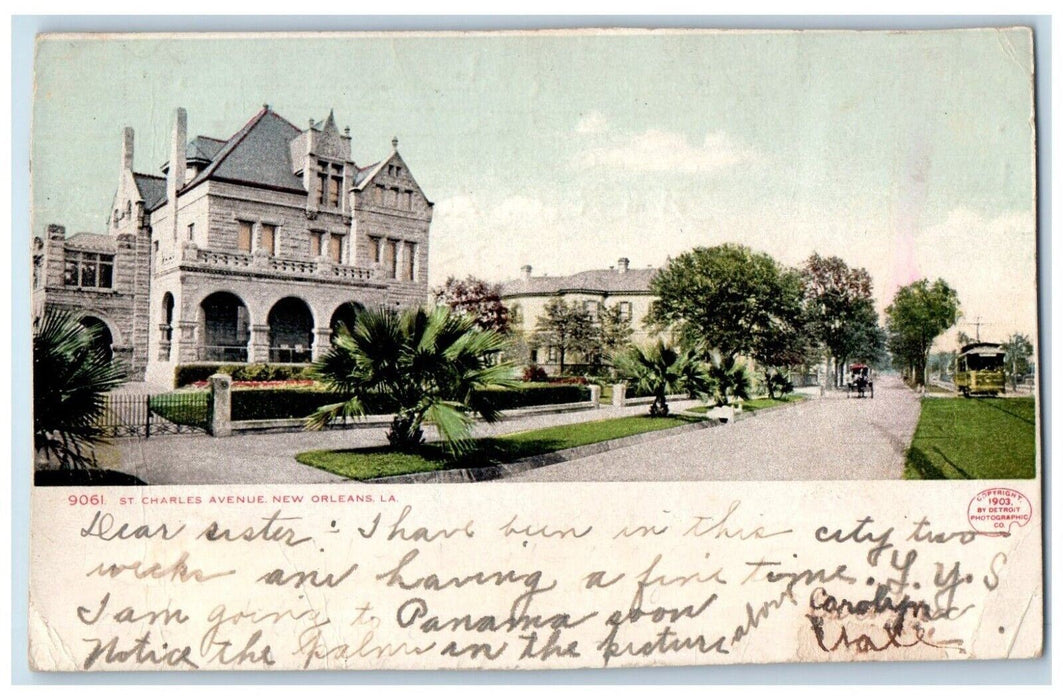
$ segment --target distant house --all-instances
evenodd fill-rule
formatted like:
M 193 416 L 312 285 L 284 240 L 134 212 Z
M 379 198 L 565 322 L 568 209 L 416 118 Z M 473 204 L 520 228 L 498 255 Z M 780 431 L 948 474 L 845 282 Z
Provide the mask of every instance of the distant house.
M 657 270 L 653 267 L 631 269 L 628 258 L 622 257 L 615 268 L 589 270 L 565 276 L 533 276 L 531 265 L 522 266 L 522 277 L 502 283 L 501 298 L 509 309 L 512 327 L 522 332 L 529 343 L 528 362 L 537 364 L 553 372 L 558 370 L 559 352 L 553 347 L 537 347 L 531 342 L 539 317 L 544 314 L 544 308 L 551 299 L 560 298 L 567 303 L 579 303 L 595 318 L 604 307 L 618 305 L 623 316 L 630 320 L 634 332 L 631 339 L 635 344 L 647 341 L 651 336 L 642 325 L 654 296 L 650 291 L 650 282 Z
M 158 175 L 136 172 L 133 165 L 133 129 L 123 130 L 119 178 L 106 233 L 80 233 L 68 237 L 63 226 L 49 225 L 46 236 L 34 242 L 34 310 L 37 315 L 47 308 L 68 309 L 101 331 L 102 342 L 128 366 L 130 377 L 169 385 L 176 365 L 200 362 L 309 362 L 329 348 L 333 328 L 364 306 L 418 306 L 427 300 L 429 227 L 434 209 L 398 153 L 395 139 L 390 153 L 374 164 L 359 167 L 352 158 L 350 129 L 339 130 L 333 115 L 299 128 L 266 106 L 229 138 L 187 137 L 185 110 L 176 110 L 169 159 Z

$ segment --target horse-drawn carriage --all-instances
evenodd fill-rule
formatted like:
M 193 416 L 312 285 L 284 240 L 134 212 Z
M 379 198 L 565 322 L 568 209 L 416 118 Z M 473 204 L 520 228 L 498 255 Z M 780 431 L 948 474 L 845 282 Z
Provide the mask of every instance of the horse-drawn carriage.
M 874 397 L 873 380 L 873 374 L 871 369 L 868 365 L 862 364 L 852 364 L 849 368 L 847 383 L 846 387 L 847 397 L 856 396 L 857 398 Z

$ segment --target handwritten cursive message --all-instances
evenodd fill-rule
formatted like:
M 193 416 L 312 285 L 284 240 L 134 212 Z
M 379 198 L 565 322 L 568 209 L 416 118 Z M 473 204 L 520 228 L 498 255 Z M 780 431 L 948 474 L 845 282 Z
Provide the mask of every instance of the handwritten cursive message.
M 1039 649 L 1040 534 L 1035 526 L 980 533 L 965 518 L 967 502 L 953 485 L 921 485 L 907 498 L 878 500 L 860 495 L 844 500 L 819 484 L 717 486 L 682 493 L 661 485 L 585 484 L 575 488 L 486 486 L 359 488 L 355 499 L 345 486 L 242 489 L 238 497 L 212 491 L 174 493 L 161 489 L 99 491 L 98 498 L 70 499 L 63 488 L 35 490 L 30 655 L 43 670 L 463 668 L 520 669 L 875 659 L 957 659 L 997 657 Z

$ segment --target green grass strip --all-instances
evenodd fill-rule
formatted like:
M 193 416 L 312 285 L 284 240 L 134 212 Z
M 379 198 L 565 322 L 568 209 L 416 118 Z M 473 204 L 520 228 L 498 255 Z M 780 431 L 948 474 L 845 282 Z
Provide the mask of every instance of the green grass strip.
M 922 400 L 920 417 L 910 448 L 907 452 L 904 479 L 1023 479 L 1034 478 L 1036 461 L 1035 402 L 1033 397 L 1016 398 L 936 398 Z
M 755 413 L 756 411 L 776 406 L 798 403 L 807 399 L 806 395 L 798 394 L 790 394 L 774 399 L 770 399 L 766 397 L 753 399 L 742 402 L 742 408 L 743 412 Z M 688 412 L 699 413 L 705 413 L 712 407 L 706 406 L 698 406 L 687 409 Z
M 508 463 L 524 458 L 698 422 L 697 418 L 681 417 L 651 418 L 646 415 L 619 418 L 551 427 L 478 440 L 476 451 L 457 460 L 449 459 L 439 443 L 426 444 L 414 452 L 400 452 L 388 447 L 364 448 L 345 450 L 319 450 L 304 452 L 295 456 L 298 462 L 348 478 L 361 480 L 453 468 L 469 468 Z

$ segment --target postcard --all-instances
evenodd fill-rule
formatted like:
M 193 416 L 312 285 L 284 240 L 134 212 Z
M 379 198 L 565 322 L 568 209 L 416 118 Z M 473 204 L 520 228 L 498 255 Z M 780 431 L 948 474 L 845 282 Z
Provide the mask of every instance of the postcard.
M 1044 638 L 1033 31 L 1026 27 L 936 31 L 626 30 L 281 34 L 47 34 L 37 38 L 32 116 L 32 222 L 24 264 L 32 265 L 33 419 L 29 656 L 34 671 L 611 668 L 723 664 L 1031 658 L 1041 654 Z

